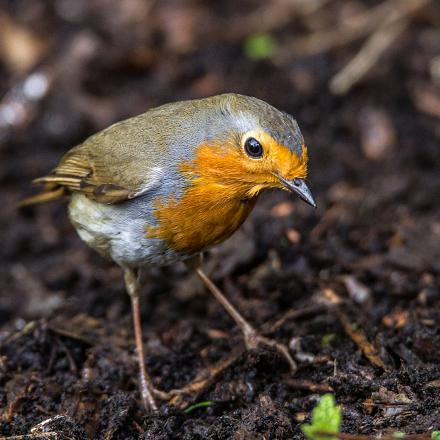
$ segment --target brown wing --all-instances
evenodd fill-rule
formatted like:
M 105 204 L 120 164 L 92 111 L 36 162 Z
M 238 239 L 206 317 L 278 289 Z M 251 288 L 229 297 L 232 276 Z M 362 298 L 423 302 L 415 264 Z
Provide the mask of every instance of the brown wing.
M 163 106 L 126 120 L 119 122 L 92 136 L 66 153 L 56 168 L 46 176 L 37 179 L 33 182 L 44 185 L 43 192 L 23 201 L 21 205 L 44 202 L 72 192 L 80 192 L 92 199 L 102 203 L 111 204 L 137 197 L 161 185 L 166 176 L 174 157 L 169 147 L 170 141 L 167 134 L 175 134 L 176 128 L 187 127 L 188 113 L 180 110 L 189 106 L 183 102 Z M 194 130 L 190 124 L 186 130 L 186 141 L 179 138 L 177 148 L 188 148 L 193 144 Z
M 109 204 L 120 202 L 135 197 L 138 193 L 137 189 L 132 190 L 111 182 L 107 180 L 105 176 L 100 176 L 96 171 L 96 167 L 88 152 L 87 148 L 84 144 L 71 149 L 61 160 L 58 166 L 48 175 L 34 180 L 33 184 L 44 184 L 43 191 L 35 196 L 27 198 L 20 203 L 21 206 L 45 202 L 59 197 L 70 192 L 80 192 L 84 194 L 88 197 L 99 202 Z

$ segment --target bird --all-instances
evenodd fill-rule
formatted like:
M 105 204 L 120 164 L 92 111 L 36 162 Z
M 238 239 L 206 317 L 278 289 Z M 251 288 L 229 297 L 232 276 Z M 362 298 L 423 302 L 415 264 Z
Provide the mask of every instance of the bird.
M 141 400 L 147 410 L 158 410 L 156 398 L 161 393 L 155 389 L 146 368 L 142 332 L 139 294 L 141 285 L 139 276 L 141 269 L 149 265 L 163 266 L 183 261 L 199 278 L 230 315 L 242 332 L 246 348 L 269 346 L 279 350 L 294 371 L 297 367 L 285 345 L 261 335 L 238 311 L 202 268 L 201 254 L 230 237 L 248 217 L 261 193 L 267 189 L 276 188 L 292 192 L 316 209 L 316 202 L 306 182 L 308 157 L 307 148 L 297 122 L 292 116 L 257 98 L 233 93 L 225 93 L 215 96 L 169 103 L 148 110 L 144 113 L 116 123 L 90 137 L 68 151 L 50 173 L 32 182 L 42 186 L 41 192 L 22 200 L 21 207 L 41 203 L 69 196 L 68 215 L 80 238 L 93 249 L 122 268 L 126 290 L 130 297 L 139 375 Z

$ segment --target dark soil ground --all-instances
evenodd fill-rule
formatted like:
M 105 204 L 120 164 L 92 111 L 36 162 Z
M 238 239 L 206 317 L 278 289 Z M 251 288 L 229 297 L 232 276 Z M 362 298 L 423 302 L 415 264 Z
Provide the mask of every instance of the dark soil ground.
M 440 12 L 436 3 L 408 20 L 407 27 L 366 77 L 343 97 L 330 94 L 328 80 L 359 51 L 365 37 L 325 52 L 295 54 L 289 47 L 296 37 L 340 26 L 341 19 L 378 5 L 380 1 L 332 1 L 317 11 L 292 13 L 285 2 L 114 1 L 106 0 L 81 1 L 3 0 L 0 4 L 0 214 L 0 437 L 23 435 L 44 420 L 59 416 L 33 432 L 58 432 L 58 438 L 91 439 L 280 439 L 303 438 L 300 428 L 323 393 L 332 392 L 343 409 L 343 431 L 354 435 L 387 432 L 427 433 L 440 427 L 440 169 Z M 235 236 L 206 256 L 206 268 L 246 318 L 266 334 L 288 345 L 300 364 L 299 371 L 293 376 L 282 358 L 270 350 L 243 351 L 241 336 L 221 307 L 183 266 L 145 269 L 142 310 L 147 364 L 156 386 L 166 391 L 183 386 L 204 369 L 230 359 L 229 365 L 196 394 L 182 398 L 175 406 L 162 403 L 159 415 L 146 415 L 140 404 L 129 300 L 124 291 L 120 270 L 91 251 L 79 239 L 67 219 L 65 203 L 54 203 L 18 211 L 15 204 L 31 192 L 29 182 L 51 169 L 66 150 L 105 126 L 164 102 L 216 94 L 227 90 L 257 96 L 296 116 L 311 152 L 309 181 L 320 207 L 316 211 L 285 192 L 264 193 L 251 217 Z M 270 32 L 278 40 L 279 50 L 271 59 L 255 60 L 243 54 L 244 41 L 259 32 Z

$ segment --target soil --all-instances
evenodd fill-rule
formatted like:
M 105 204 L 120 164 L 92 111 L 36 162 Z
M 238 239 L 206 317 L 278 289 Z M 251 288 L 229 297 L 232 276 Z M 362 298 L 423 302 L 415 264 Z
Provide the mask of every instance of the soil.
M 272 23 L 251 19 L 262 8 L 269 8 L 266 18 L 287 5 L 282 2 L 213 2 L 79 1 L 5 0 L 0 3 L 1 35 L 5 47 L 19 41 L 29 52 L 0 48 L 0 230 L 0 437 L 34 434 L 28 438 L 120 439 L 304 439 L 300 428 L 323 393 L 332 392 L 343 410 L 342 431 L 356 435 L 400 431 L 427 435 L 440 427 L 440 146 L 440 16 L 438 5 L 410 19 L 405 30 L 372 70 L 343 97 L 330 93 L 328 82 L 357 52 L 366 39 L 358 39 L 328 51 L 294 56 L 288 49 L 292 40 L 338 22 L 344 14 L 354 14 L 378 5 L 379 1 L 334 1 L 308 14 L 275 15 Z M 69 223 L 64 202 L 17 210 L 17 201 L 31 193 L 30 181 L 51 169 L 66 150 L 102 128 L 164 102 L 216 94 L 227 90 L 256 96 L 296 116 L 309 147 L 310 167 L 308 180 L 319 205 L 316 211 L 284 191 L 264 193 L 247 222 L 232 238 L 206 255 L 205 268 L 234 304 L 262 333 L 287 345 L 300 365 L 294 376 L 279 353 L 266 348 L 245 351 L 240 333 L 229 317 L 184 266 L 145 268 L 142 296 L 142 314 L 147 366 L 157 388 L 167 391 L 184 386 L 204 370 L 226 362 L 227 366 L 199 391 L 171 403 L 161 402 L 159 414 L 147 415 L 140 403 L 129 301 L 119 269 L 84 246 Z M 278 56 L 256 60 L 242 50 L 247 39 L 261 32 L 270 32 L 278 41 Z M 56 432 L 58 437 L 44 437 L 44 432 Z

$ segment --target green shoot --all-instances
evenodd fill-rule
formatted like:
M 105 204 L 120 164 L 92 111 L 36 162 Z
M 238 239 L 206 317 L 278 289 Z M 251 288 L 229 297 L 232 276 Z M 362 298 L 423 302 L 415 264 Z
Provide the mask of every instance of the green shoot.
M 204 401 L 197 403 L 190 406 L 184 410 L 184 413 L 188 414 L 195 410 L 195 409 L 209 407 L 213 405 L 215 403 L 212 401 Z
M 321 340 L 321 346 L 324 348 L 326 348 L 330 346 L 336 335 L 334 333 L 330 333 L 324 335 Z
M 278 48 L 278 45 L 275 39 L 269 34 L 262 34 L 249 37 L 245 42 L 244 46 L 244 50 L 247 57 L 251 59 L 264 59 L 269 58 L 274 55 Z
M 312 424 L 303 424 L 301 428 L 303 432 L 309 440 L 337 440 L 336 437 L 331 437 L 332 434 L 337 434 L 339 433 L 342 421 L 342 417 L 341 408 L 335 404 L 334 396 L 330 394 L 323 395 L 318 404 L 312 411 Z M 318 434 L 327 434 L 325 437 Z

